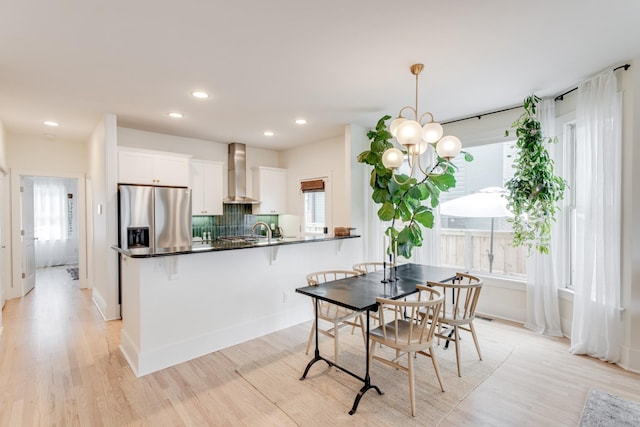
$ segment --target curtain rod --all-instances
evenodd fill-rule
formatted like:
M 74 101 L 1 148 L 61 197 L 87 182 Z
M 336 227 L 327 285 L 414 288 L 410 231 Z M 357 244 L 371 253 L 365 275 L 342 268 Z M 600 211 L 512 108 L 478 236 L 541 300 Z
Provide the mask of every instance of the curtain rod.
M 507 108 L 474 115 L 449 121 L 440 124 L 445 125 L 458 122 L 475 118 L 480 119 L 484 116 L 499 113 L 516 109 L 524 107 L 523 104 Z M 578 89 L 579 88 L 575 87 L 555 97 L 554 100 L 555 101 L 563 100 L 564 95 L 566 95 Z M 614 68 L 613 71 L 616 71 L 620 69 L 624 68 L 625 71 L 630 68 L 630 64 L 625 64 Z
M 564 96 L 568 94 L 573 92 L 579 88 L 575 87 L 571 89 L 566 91 L 559 95 L 554 98 L 554 101 L 560 101 L 564 100 Z M 625 71 L 629 69 L 630 68 L 630 64 L 625 64 L 614 68 L 613 71 L 616 71 L 620 69 L 624 68 Z
M 512 110 L 521 108 L 524 106 L 522 105 L 519 105 L 507 108 L 474 115 L 462 118 L 449 121 L 440 124 L 445 125 L 470 119 L 475 118 L 481 119 L 484 116 L 498 113 Z

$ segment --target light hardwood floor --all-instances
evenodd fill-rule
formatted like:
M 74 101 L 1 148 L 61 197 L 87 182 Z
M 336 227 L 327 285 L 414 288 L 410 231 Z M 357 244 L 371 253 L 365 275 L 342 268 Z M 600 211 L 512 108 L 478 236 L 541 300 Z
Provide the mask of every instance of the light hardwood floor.
M 22 299 L 8 301 L 3 311 L 4 332 L 0 337 L 0 426 L 103 425 L 107 426 L 140 425 L 319 425 L 372 423 L 370 419 L 351 417 L 301 420 L 299 414 L 289 413 L 268 398 L 267 394 L 242 378 L 238 371 L 237 350 L 222 351 L 140 378 L 135 378 L 118 348 L 120 321 L 103 322 L 92 302 L 90 291 L 80 290 L 62 267 L 38 271 L 36 289 Z M 441 424 L 447 426 L 576 426 L 589 388 L 596 388 L 635 401 L 640 400 L 640 375 L 627 372 L 614 365 L 568 353 L 568 340 L 538 336 L 516 325 L 495 321 L 478 323 L 477 328 L 515 346 L 511 356 L 488 378 L 464 399 Z M 298 349 L 302 352 L 309 326 L 305 323 L 270 340 L 256 339 L 242 356 L 250 360 L 252 354 Z M 374 424 L 404 425 L 411 417 L 400 413 L 391 421 L 383 418 Z M 278 381 L 274 378 L 272 387 L 279 387 Z M 363 400 L 373 398 L 366 394 Z

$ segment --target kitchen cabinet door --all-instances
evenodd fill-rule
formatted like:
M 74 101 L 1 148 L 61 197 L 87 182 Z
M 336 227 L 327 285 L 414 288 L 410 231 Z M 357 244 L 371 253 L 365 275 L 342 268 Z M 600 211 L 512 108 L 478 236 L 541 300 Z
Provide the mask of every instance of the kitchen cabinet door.
M 190 185 L 192 192 L 192 215 L 222 215 L 223 211 L 223 163 L 200 160 L 192 160 L 190 166 Z
M 153 174 L 153 159 L 148 153 L 120 150 L 118 153 L 118 182 L 129 184 L 146 184 L 151 185 L 155 184 Z
M 189 157 L 183 155 L 138 149 L 124 148 L 120 148 L 118 154 L 118 182 L 130 184 L 138 184 L 189 187 Z
M 185 157 L 158 155 L 160 156 L 154 156 L 153 163 L 153 173 L 156 185 L 169 186 L 189 186 L 189 159 Z
M 283 169 L 267 167 L 258 167 L 253 169 L 253 186 L 254 198 L 262 202 L 253 206 L 253 214 L 275 214 L 286 213 L 286 194 L 287 170 Z

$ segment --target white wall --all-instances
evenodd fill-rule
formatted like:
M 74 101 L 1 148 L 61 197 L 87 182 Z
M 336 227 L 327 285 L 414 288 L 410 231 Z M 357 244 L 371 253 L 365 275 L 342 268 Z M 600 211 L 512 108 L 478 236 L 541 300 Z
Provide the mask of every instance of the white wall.
M 222 143 L 204 140 L 187 138 L 127 128 L 118 127 L 118 146 L 122 146 L 178 153 L 190 155 L 194 159 L 219 161 L 224 163 L 223 186 L 223 193 L 226 198 L 228 194 L 227 172 L 228 168 L 228 143 Z M 257 148 L 246 146 L 247 160 L 247 195 L 253 195 L 252 182 L 252 168 L 257 166 L 280 167 L 278 151 Z
M 489 144 L 508 141 L 514 139 L 514 133 L 510 126 L 525 111 L 521 108 L 511 110 L 484 116 L 481 119 L 473 118 L 449 124 L 443 126 L 445 135 L 455 135 L 461 140 L 463 149 L 474 146 Z M 505 137 L 505 130 L 510 130 L 510 137 Z
M 49 138 L 42 136 L 34 136 L 9 133 L 7 137 L 7 160 L 10 168 L 31 171 L 35 175 L 39 174 L 44 176 L 75 173 L 84 174 L 87 169 L 87 150 L 86 143 L 79 141 L 68 141 Z
M 9 234 L 9 222 L 8 183 L 5 177 L 8 172 L 6 161 L 5 147 L 6 143 L 4 125 L 0 120 L 0 336 L 3 328 L 2 315 L 2 311 L 5 301 L 5 294 L 4 287 L 8 285 L 10 278 L 9 274 L 10 258 L 10 251 L 8 242 L 6 238 Z
M 626 368 L 635 372 L 640 372 L 640 244 L 640 220 L 640 170 L 637 166 L 640 162 L 640 94 L 640 58 L 630 62 L 631 66 L 630 70 L 617 72 L 623 91 L 623 121 L 622 182 L 622 279 L 621 299 L 622 299 L 624 330 L 622 360 L 621 365 Z
M 288 186 L 287 193 L 288 197 L 287 204 L 289 213 L 302 217 L 303 204 L 300 189 L 300 180 L 327 177 L 329 182 L 325 192 L 327 198 L 325 202 L 328 213 L 327 225 L 330 229 L 329 235 L 335 226 L 351 226 L 350 189 L 351 185 L 350 176 L 347 177 L 347 167 L 351 166 L 345 150 L 347 150 L 344 135 L 334 138 L 286 150 L 280 153 L 280 160 L 283 168 L 287 169 Z
M 368 165 L 357 162 L 357 156 L 362 152 L 368 150 L 370 146 L 370 142 L 367 136 L 368 129 L 363 128 L 352 124 L 345 127 L 345 151 L 349 157 L 350 161 L 348 162 L 351 185 L 349 195 L 351 210 L 351 216 L 350 225 L 356 228 L 355 233 L 361 235 L 360 243 L 362 252 L 362 262 L 368 261 L 365 256 L 370 237 L 366 231 L 366 211 L 365 207 L 367 203 L 373 203 L 369 196 L 367 189 L 369 185 L 370 170 Z
M 90 267 L 88 271 L 90 281 L 93 285 L 93 300 L 103 316 L 107 320 L 116 319 L 120 317 L 118 282 L 117 254 L 110 246 L 117 245 L 117 150 L 116 141 L 117 135 L 116 116 L 111 114 L 105 114 L 102 120 L 96 127 L 90 138 L 88 158 L 89 162 L 88 177 L 91 205 L 87 205 L 87 212 L 90 217 L 91 230 L 88 236 L 88 240 Z

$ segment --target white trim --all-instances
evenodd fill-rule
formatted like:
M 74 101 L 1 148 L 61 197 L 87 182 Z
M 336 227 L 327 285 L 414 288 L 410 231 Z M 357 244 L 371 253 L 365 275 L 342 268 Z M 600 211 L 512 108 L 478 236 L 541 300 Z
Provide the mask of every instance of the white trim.
M 489 282 L 492 287 L 501 288 L 520 291 L 522 290 L 526 290 L 526 279 L 521 279 L 509 278 L 504 276 L 488 275 L 474 274 L 476 273 L 470 272 L 475 276 L 483 280 L 485 284 Z
M 105 314 L 108 308 L 105 300 L 99 292 L 95 288 L 92 291 L 92 300 L 103 320 L 107 321 L 120 319 L 120 316 L 114 317 L 110 317 Z M 117 304 L 115 308 L 117 313 L 120 313 L 120 304 Z
M 142 376 L 139 372 L 138 362 L 139 358 L 140 352 L 138 347 L 125 330 L 121 330 L 121 343 L 119 347 L 120 350 L 124 356 L 136 377 Z
M 155 150 L 147 149 L 132 147 L 117 145 L 117 151 L 120 152 L 120 151 L 135 152 L 149 154 L 174 157 L 192 158 L 192 155 L 178 152 L 171 152 Z
M 570 289 L 566 288 L 559 288 L 558 291 L 559 298 L 570 302 L 573 303 L 574 295 L 574 291 Z

